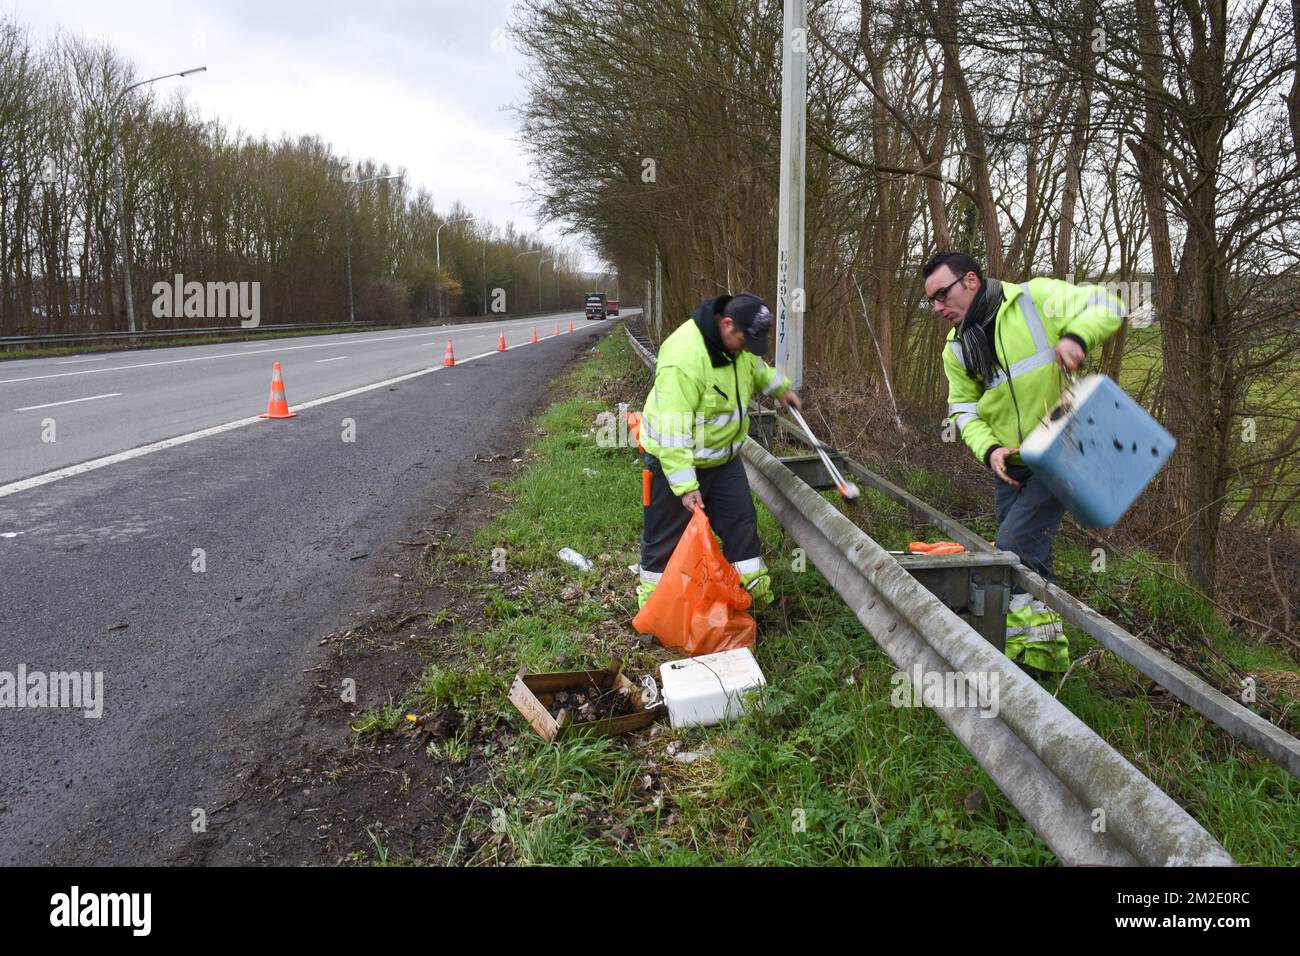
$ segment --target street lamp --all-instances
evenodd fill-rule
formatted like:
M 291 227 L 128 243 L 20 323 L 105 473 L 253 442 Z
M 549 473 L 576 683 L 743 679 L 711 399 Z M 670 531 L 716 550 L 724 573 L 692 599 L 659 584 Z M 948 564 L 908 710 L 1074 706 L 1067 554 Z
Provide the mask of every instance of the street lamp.
M 512 274 L 513 272 L 513 264 L 518 262 L 519 259 L 526 256 L 537 254 L 541 254 L 545 251 L 542 249 L 536 249 L 523 252 L 515 256 L 512 266 Z M 540 297 L 540 273 L 539 275 L 539 299 Z M 539 274 L 540 272 L 540 265 L 539 267 Z
M 541 275 L 541 270 L 543 265 L 548 262 L 553 263 L 554 259 L 545 259 L 539 260 L 538 267 L 538 311 L 542 312 L 542 298 Z
M 123 99 L 132 90 L 167 78 L 184 77 L 207 70 L 206 66 L 158 76 L 135 83 L 123 89 L 115 99 L 110 109 L 113 120 L 116 188 L 123 259 L 124 281 L 129 333 L 136 331 L 130 270 L 129 242 L 123 191 L 122 174 L 121 137 L 118 130 L 117 113 Z
M 403 174 L 396 174 L 374 177 L 358 181 L 351 178 L 353 174 L 350 166 L 345 169 L 345 178 L 348 182 L 345 194 L 346 267 L 349 302 L 349 312 L 350 322 L 355 323 L 355 319 L 350 246 L 351 237 L 350 228 L 350 196 L 353 189 L 366 184 L 374 182 L 401 179 Z
M 436 262 L 439 288 L 440 294 L 443 290 L 440 260 L 440 233 L 442 228 L 455 223 L 472 221 L 477 218 L 473 216 L 449 220 L 439 225 L 435 232 Z M 443 317 L 443 311 L 441 297 L 440 298 L 440 311 L 439 318 Z
M 46 278 L 45 287 L 45 325 L 47 330 L 53 330 L 52 321 L 56 310 L 54 286 L 55 282 L 54 274 L 57 251 L 54 222 L 56 215 L 51 209 L 50 190 L 57 181 L 57 167 L 53 158 L 47 156 L 42 161 L 39 177 L 44 186 L 43 195 L 43 225 L 49 240 L 47 248 L 43 250 L 46 260 L 43 270 Z

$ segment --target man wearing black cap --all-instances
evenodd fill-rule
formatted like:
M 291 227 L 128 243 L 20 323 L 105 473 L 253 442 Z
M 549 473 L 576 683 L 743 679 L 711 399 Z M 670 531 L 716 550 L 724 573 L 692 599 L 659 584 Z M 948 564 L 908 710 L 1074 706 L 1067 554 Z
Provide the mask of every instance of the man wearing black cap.
M 789 380 L 764 362 L 773 315 L 762 299 L 747 293 L 720 296 L 702 303 L 691 319 L 668 336 L 659 349 L 654 384 L 644 408 L 639 432 L 651 478 L 650 502 L 644 506 L 638 598 L 642 607 L 652 593 L 695 508 L 704 508 L 725 552 L 758 605 L 772 601 L 771 586 L 757 533 L 757 517 L 739 452 L 748 434 L 748 404 L 755 391 L 780 400 L 784 405 L 802 408 Z

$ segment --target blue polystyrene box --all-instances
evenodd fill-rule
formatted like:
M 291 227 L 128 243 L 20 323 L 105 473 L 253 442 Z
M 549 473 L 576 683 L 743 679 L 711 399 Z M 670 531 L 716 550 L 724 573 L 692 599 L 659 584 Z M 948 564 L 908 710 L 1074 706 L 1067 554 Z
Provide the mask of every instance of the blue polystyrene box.
M 1174 449 L 1176 440 L 1109 377 L 1094 374 L 1078 381 L 1021 444 L 1020 457 L 1085 526 L 1106 528 L 1116 523 L 1156 475 Z

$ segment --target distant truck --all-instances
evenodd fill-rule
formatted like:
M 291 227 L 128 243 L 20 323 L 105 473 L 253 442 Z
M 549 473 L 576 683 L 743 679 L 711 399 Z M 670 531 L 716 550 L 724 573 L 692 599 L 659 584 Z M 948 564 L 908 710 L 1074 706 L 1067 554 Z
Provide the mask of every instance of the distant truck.
M 607 301 L 606 312 L 607 316 L 619 316 L 619 299 L 611 299 Z
M 607 308 L 606 295 L 602 293 L 591 292 L 586 295 L 585 316 L 587 320 L 604 320 L 607 316 Z

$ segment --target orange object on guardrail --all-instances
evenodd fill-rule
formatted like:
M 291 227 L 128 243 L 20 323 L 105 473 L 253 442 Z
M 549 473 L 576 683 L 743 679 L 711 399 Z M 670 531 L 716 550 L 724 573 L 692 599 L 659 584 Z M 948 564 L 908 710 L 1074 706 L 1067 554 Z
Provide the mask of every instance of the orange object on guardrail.
M 910 553 L 936 555 L 964 553 L 968 550 L 957 542 L 941 541 L 932 543 L 918 542 L 911 542 L 906 549 Z

